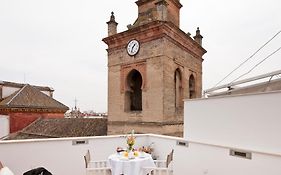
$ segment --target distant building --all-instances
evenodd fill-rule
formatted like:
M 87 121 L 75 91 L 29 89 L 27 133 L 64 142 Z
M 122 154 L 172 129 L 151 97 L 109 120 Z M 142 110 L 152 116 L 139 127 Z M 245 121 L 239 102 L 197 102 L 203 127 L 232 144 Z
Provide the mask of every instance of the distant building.
M 28 125 L 34 121 L 39 118 L 64 118 L 64 114 L 69 108 L 63 104 L 52 98 L 54 90 L 52 88 L 39 86 L 35 86 L 27 84 L 23 84 L 4 81 L 0 81 L 0 115 L 3 120 L 8 118 L 8 127 L 9 133 L 6 134 L 15 132 L 21 130 Z
M 83 118 L 84 116 L 84 115 L 80 110 L 80 109 L 75 106 L 73 110 L 73 107 L 72 110 L 70 112 L 66 112 L 65 114 L 65 118 Z
M 79 108 L 78 109 L 76 105 L 73 110 L 73 108 L 72 107 L 71 111 L 65 113 L 65 118 L 107 118 L 107 113 L 102 113 L 91 111 L 87 111 L 81 112 Z

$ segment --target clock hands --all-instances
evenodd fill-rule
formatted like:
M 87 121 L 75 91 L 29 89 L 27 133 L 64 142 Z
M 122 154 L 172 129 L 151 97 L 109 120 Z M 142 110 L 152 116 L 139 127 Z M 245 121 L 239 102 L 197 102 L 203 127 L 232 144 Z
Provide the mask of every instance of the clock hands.
M 134 48 L 136 44 L 133 44 L 132 49 L 131 47 L 131 52 L 133 52 L 133 48 Z

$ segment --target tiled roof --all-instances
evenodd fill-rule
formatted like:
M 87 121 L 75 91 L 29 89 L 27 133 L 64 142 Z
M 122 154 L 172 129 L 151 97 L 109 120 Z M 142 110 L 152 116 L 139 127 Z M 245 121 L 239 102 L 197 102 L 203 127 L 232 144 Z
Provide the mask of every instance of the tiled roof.
M 87 118 L 72 118 L 50 119 L 44 119 L 40 118 L 22 130 L 14 134 L 11 134 L 6 140 L 23 139 L 48 138 L 72 137 L 94 136 L 98 136 L 107 135 L 107 119 L 105 118 L 99 118 L 95 119 Z
M 27 84 L 19 90 L 9 96 L 0 102 L 0 108 L 20 108 L 39 109 L 53 109 L 68 110 L 69 108 L 63 104 L 57 101 L 51 97 L 45 94 L 35 87 L 28 84 Z
M 19 88 L 25 87 L 24 86 L 27 84 L 19 83 L 4 81 L 1 81 L 0 79 L 0 85 L 12 87 Z M 49 91 L 53 92 L 54 90 L 53 88 L 45 86 L 37 86 L 33 85 L 33 87 L 35 87 L 41 91 Z

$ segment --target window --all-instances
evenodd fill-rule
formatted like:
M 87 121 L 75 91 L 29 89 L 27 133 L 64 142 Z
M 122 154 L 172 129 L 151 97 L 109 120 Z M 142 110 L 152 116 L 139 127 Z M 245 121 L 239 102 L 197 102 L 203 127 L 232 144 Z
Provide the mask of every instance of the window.
M 184 106 L 181 104 L 183 103 L 182 100 L 182 87 L 181 74 L 179 69 L 176 69 L 174 76 L 174 83 L 175 89 L 174 87 L 175 93 L 175 106 L 176 112 L 180 107 Z
M 195 98 L 196 98 L 195 85 L 195 79 L 193 75 L 190 75 L 189 80 L 189 97 L 190 99 Z
M 128 75 L 126 80 L 127 84 L 127 88 L 128 90 L 126 92 L 125 106 L 125 110 L 130 111 L 141 111 L 142 109 L 142 77 L 139 71 L 138 71 L 134 69 Z

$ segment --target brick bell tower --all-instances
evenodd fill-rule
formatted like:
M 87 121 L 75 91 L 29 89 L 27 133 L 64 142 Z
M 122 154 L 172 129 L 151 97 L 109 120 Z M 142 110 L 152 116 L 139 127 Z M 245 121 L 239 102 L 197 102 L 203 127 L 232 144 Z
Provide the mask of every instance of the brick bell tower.
M 128 25 L 128 30 L 117 34 L 117 24 L 113 11 L 108 22 L 108 37 L 102 39 L 108 46 L 108 135 L 128 133 L 130 130 L 134 129 L 136 133 L 153 133 L 178 136 L 181 136 L 183 131 L 183 99 L 201 97 L 202 85 L 202 56 L 207 52 L 202 46 L 202 37 L 198 27 L 194 39 L 190 37 L 190 34 L 184 32 L 179 28 L 180 20 L 180 9 L 182 6 L 179 0 L 139 0 L 135 3 L 138 5 L 138 17 L 133 25 Z

